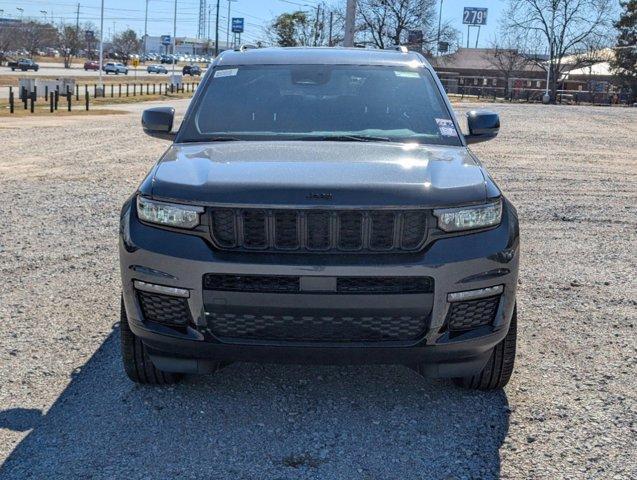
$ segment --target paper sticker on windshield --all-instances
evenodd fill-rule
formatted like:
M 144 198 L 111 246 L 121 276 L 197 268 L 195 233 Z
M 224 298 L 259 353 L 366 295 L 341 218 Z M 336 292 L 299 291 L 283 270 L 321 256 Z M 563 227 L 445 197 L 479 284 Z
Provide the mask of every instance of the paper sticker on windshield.
M 230 69 L 216 70 L 215 73 L 214 78 L 219 78 L 223 77 L 236 76 L 238 72 L 238 68 L 232 68 L 234 69 Z
M 420 77 L 419 73 L 415 71 L 410 71 L 401 70 L 397 71 L 394 71 L 395 75 L 395 76 L 405 78 L 420 78 Z
M 436 122 L 438 126 L 441 136 L 457 136 L 456 130 L 452 120 L 447 119 L 443 119 L 435 118 Z

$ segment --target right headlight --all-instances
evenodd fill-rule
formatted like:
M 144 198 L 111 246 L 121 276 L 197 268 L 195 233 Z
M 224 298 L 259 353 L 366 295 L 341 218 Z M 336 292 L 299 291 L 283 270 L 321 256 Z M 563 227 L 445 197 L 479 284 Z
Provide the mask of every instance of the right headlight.
M 433 213 L 438 219 L 438 227 L 445 232 L 452 232 L 483 228 L 497 225 L 501 222 L 502 212 L 502 202 L 500 198 L 496 201 L 481 205 L 462 207 L 457 208 L 435 209 Z
M 140 220 L 152 223 L 181 228 L 191 229 L 199 225 L 200 215 L 204 210 L 202 207 L 155 201 L 138 195 L 137 200 L 137 214 Z

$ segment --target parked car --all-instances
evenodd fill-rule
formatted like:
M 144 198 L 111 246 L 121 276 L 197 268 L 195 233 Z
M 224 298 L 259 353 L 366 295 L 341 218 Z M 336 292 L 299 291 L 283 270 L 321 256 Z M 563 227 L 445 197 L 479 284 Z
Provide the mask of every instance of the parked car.
M 185 75 L 196 76 L 200 76 L 202 71 L 200 67 L 197 65 L 185 65 L 182 70 L 182 74 Z
M 331 50 L 306 48 L 225 51 L 216 59 L 175 134 L 175 109 L 164 107 L 146 109 L 141 118 L 146 134 L 173 142 L 121 209 L 119 249 L 123 296 L 121 307 L 121 352 L 125 371 L 133 381 L 160 385 L 177 381 L 182 373 L 212 372 L 233 361 L 404 364 L 428 376 L 453 378 L 464 387 L 487 390 L 503 388 L 512 374 L 516 347 L 516 295 L 519 255 L 519 233 L 517 212 L 468 145 L 495 138 L 501 125 L 497 113 L 474 109 L 467 114 L 468 133 L 464 135 L 435 72 L 423 56 L 415 52 L 353 49 Z
M 95 61 L 86 61 L 84 64 L 84 69 L 85 71 L 92 70 L 99 71 L 99 62 Z
M 122 73 L 126 75 L 128 74 L 128 68 L 121 63 L 113 62 L 109 62 L 103 65 L 103 70 L 106 74 L 113 73 L 117 75 L 118 74 Z
M 168 72 L 166 68 L 163 65 L 159 64 L 152 64 L 154 65 L 149 65 L 147 68 L 147 72 L 150 73 L 166 74 Z
M 39 71 L 39 65 L 30 59 L 22 58 L 14 62 L 8 62 L 7 66 L 11 68 L 12 71 L 18 70 L 25 71 L 31 70 L 35 71 Z
M 175 57 L 171 55 L 161 55 L 160 58 L 160 63 L 165 64 L 170 64 L 177 63 L 177 61 Z

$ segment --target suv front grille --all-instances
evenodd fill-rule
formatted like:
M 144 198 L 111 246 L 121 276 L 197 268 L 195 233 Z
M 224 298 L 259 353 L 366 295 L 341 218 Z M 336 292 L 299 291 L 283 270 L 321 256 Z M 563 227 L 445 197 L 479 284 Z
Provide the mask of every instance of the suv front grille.
M 450 331 L 458 331 L 465 330 L 491 324 L 493 322 L 499 303 L 500 296 L 498 296 L 477 300 L 452 303 L 447 317 L 448 327 Z
M 433 293 L 433 279 L 429 277 L 336 277 L 336 291 L 312 291 L 312 293 L 329 294 L 412 294 Z M 266 293 L 309 293 L 300 289 L 300 276 L 274 275 L 244 275 L 222 274 L 205 274 L 203 281 L 203 290 Z
M 209 318 L 209 328 L 213 334 L 223 340 L 229 341 L 242 339 L 279 341 L 350 342 L 404 341 L 418 339 L 424 334 L 427 324 L 427 317 L 406 315 L 396 316 L 345 316 L 307 315 L 251 314 L 219 313 L 211 312 Z
M 210 213 L 211 237 L 217 248 L 227 250 L 272 251 L 341 252 L 375 253 L 392 252 L 413 252 L 422 248 L 427 238 L 427 212 L 423 210 L 340 210 L 231 208 L 213 208 Z

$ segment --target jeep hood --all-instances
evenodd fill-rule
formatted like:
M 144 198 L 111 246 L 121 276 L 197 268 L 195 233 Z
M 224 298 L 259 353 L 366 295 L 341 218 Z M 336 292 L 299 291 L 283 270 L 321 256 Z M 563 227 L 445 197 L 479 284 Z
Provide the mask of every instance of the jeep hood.
M 481 166 L 465 147 L 425 146 L 370 142 L 288 141 L 230 141 L 210 143 L 175 144 L 170 147 L 156 166 L 145 184 L 141 193 L 150 194 L 155 198 L 205 204 L 268 205 L 402 206 L 436 207 L 484 202 L 487 196 L 485 183 L 486 177 Z

